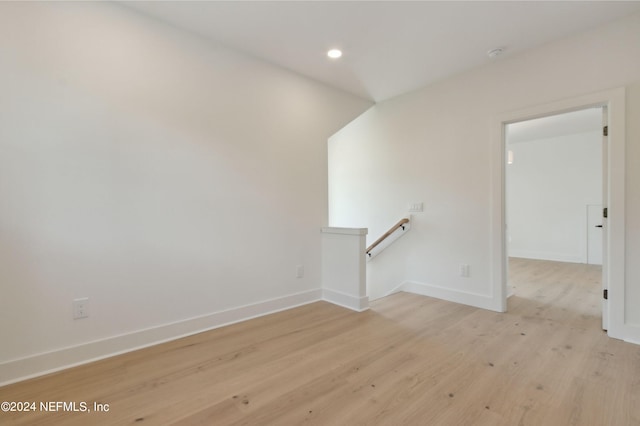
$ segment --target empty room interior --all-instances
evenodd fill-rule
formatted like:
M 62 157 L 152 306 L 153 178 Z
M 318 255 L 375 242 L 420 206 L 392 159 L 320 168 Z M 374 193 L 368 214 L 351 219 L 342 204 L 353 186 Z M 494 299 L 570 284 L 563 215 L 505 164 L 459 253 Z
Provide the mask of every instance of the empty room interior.
M 0 2 L 0 425 L 171 424 L 260 425 L 640 425 L 640 27 L 640 1 L 504 2 L 475 1 L 145 2 Z

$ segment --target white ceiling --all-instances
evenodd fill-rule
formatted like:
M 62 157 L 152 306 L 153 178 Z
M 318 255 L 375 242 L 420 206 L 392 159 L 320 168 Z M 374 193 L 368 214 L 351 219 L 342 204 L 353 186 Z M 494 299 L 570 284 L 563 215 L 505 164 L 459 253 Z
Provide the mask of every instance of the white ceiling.
M 217 43 L 233 48 L 367 99 L 379 101 L 413 90 L 449 76 L 491 62 L 485 52 L 496 47 L 505 47 L 505 53 L 496 60 L 548 42 L 590 29 L 609 21 L 640 11 L 640 1 L 567 1 L 563 2 L 475 1 L 288 1 L 284 2 L 266 1 L 166 1 L 162 2 L 123 2 L 129 7 L 178 27 L 192 31 Z M 345 55 L 339 60 L 328 60 L 326 50 L 334 47 L 342 49 Z

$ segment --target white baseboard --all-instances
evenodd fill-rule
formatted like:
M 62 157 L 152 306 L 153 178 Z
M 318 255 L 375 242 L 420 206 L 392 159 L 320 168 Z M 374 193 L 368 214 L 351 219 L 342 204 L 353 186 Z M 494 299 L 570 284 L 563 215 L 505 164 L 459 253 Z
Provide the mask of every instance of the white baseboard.
M 322 289 L 317 289 L 272 299 L 257 303 L 171 323 L 66 348 L 0 363 L 0 386 L 20 381 L 91 362 L 151 346 L 239 322 L 322 300 L 324 295 Z M 324 297 L 327 301 L 351 308 Z
M 499 304 L 491 296 L 462 291 L 411 281 L 404 281 L 399 288 L 399 290 L 407 292 L 436 298 L 462 304 L 499 312 L 496 308 Z
M 322 297 L 325 301 L 359 312 L 361 312 L 369 309 L 369 299 L 367 296 L 359 297 L 351 295 L 335 290 L 327 289 L 326 288 L 322 290 Z
M 625 342 L 637 345 L 640 345 L 640 339 L 626 338 L 624 340 Z
M 401 283 L 388 292 L 381 295 L 370 295 L 369 297 L 369 301 L 372 301 L 381 299 L 392 295 L 399 292 L 403 291 L 402 287 L 404 283 Z

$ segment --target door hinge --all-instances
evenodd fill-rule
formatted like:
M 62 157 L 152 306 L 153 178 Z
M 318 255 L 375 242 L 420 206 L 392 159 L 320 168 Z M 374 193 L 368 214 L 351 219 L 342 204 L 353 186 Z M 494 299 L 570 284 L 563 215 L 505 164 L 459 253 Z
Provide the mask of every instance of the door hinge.
M 608 289 L 604 289 L 603 292 L 603 298 L 606 300 L 608 300 Z
M 604 126 L 603 129 L 603 136 L 608 136 L 608 126 Z
M 603 209 L 603 218 L 608 218 L 608 208 L 606 207 L 604 208 Z

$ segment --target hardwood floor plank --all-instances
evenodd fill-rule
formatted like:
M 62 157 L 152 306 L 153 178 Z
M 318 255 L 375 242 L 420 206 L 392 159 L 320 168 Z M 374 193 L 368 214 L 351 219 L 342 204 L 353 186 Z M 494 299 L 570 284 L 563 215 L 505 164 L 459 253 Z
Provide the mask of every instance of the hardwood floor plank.
M 508 300 L 508 313 L 501 314 L 402 292 L 373 302 L 371 311 L 355 313 L 322 301 L 38 378 L 0 388 L 0 401 L 84 401 L 110 404 L 107 413 L 50 412 L 0 413 L 0 424 L 12 425 L 144 424 L 149 425 L 289 425 L 305 423 L 319 425 L 599 425 L 640 425 L 640 347 L 609 338 L 601 329 L 599 268 L 589 265 L 518 259 L 510 260 L 510 282 L 515 294 Z

